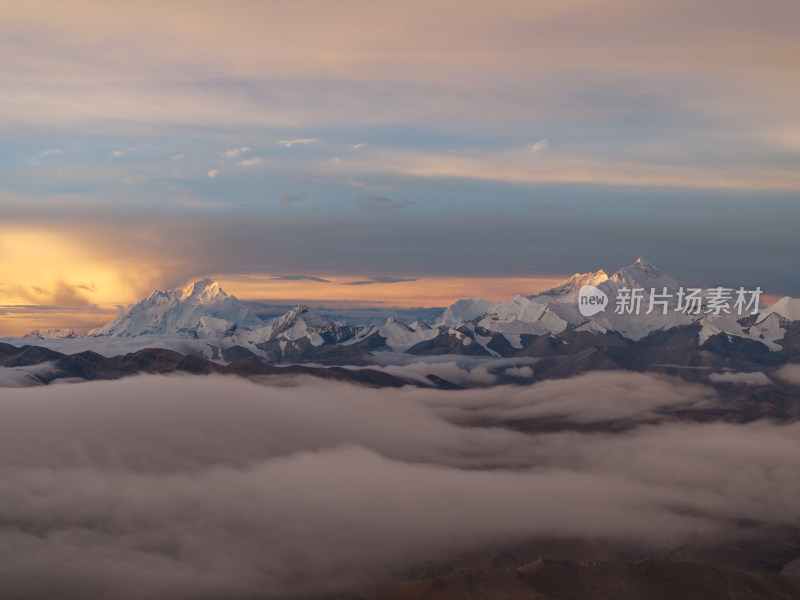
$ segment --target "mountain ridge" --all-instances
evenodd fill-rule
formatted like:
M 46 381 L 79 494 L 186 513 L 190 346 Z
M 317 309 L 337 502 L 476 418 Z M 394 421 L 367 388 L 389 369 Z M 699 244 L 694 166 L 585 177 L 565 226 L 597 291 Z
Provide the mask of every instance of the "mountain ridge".
M 357 324 L 328 318 L 313 308 L 299 303 L 281 315 L 263 321 L 235 297 L 226 293 L 218 281 L 206 278 L 174 290 L 156 290 L 135 304 L 130 305 L 113 321 L 89 332 L 89 338 L 116 340 L 153 339 L 156 346 L 174 339 L 206 341 L 194 347 L 199 354 L 219 361 L 228 347 L 241 346 L 269 363 L 359 360 L 377 352 L 444 354 L 495 357 L 522 352 L 533 337 L 547 335 L 560 336 L 572 330 L 599 336 L 615 334 L 636 342 L 656 333 L 696 324 L 696 348 L 701 348 L 720 333 L 756 343 L 775 353 L 782 349 L 782 341 L 800 320 L 800 300 L 785 297 L 757 315 L 715 314 L 687 314 L 677 309 L 675 298 L 649 312 L 650 287 L 658 294 L 675 293 L 680 285 L 643 257 L 608 276 L 604 270 L 575 274 L 560 284 L 535 295 L 519 294 L 500 303 L 478 298 L 458 300 L 444 309 L 431 325 L 421 322 L 410 324 L 393 319 L 373 324 Z M 578 295 L 585 284 L 593 286 L 610 296 L 607 310 L 587 318 L 579 312 Z M 640 314 L 627 314 L 614 306 L 614 296 L 625 288 L 643 288 Z M 49 343 L 68 343 L 71 336 L 60 334 L 65 340 L 51 339 L 40 332 L 30 338 Z M 170 343 L 175 349 L 184 352 L 188 346 Z
M 189 284 L 182 289 L 161 291 L 156 289 L 149 296 L 127 307 L 116 319 L 101 327 L 89 331 L 87 335 L 91 337 L 113 336 L 118 337 L 131 337 L 150 334 L 181 334 L 191 336 L 216 337 L 226 337 L 236 330 L 249 330 L 263 327 L 263 321 L 238 301 L 236 297 L 225 293 L 218 282 L 207 278 Z

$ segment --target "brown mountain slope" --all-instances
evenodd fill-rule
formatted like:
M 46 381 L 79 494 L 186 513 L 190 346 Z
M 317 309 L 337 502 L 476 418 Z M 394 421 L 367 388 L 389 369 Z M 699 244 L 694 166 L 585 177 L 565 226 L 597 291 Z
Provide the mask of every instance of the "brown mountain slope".
M 460 572 L 446 576 L 385 586 L 359 595 L 341 596 L 340 600 L 623 600 L 798 600 L 800 596 L 800 577 L 748 573 L 692 563 L 648 560 L 632 563 L 589 561 L 582 562 L 539 560 L 518 569 L 509 568 Z
M 343 381 L 377 387 L 400 387 L 404 385 L 421 385 L 415 381 L 392 375 L 376 369 L 347 369 L 339 367 L 317 367 L 301 365 L 288 365 L 274 366 L 253 358 L 245 357 L 225 365 L 192 355 L 184 355 L 174 351 L 160 348 L 148 348 L 124 355 L 108 357 L 89 351 L 66 355 L 40 346 L 15 346 L 0 344 L 0 367 L 22 367 L 52 362 L 53 369 L 30 377 L 34 381 L 45 385 L 62 378 L 75 378 L 87 380 L 111 380 L 142 373 L 153 374 L 183 373 L 188 374 L 224 374 L 251 378 L 264 376 L 285 375 L 307 375 L 330 380 Z

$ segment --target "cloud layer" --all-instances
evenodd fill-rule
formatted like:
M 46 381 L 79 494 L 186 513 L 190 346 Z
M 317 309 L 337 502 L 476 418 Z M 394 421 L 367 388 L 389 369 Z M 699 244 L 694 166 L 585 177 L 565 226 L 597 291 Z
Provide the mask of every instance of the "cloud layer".
M 148 377 L 3 392 L 0 411 L 0 581 L 7 594 L 44 599 L 71 593 L 86 598 L 202 598 L 285 597 L 307 591 L 341 589 L 423 562 L 500 543 L 512 543 L 539 536 L 620 540 L 656 548 L 726 533 L 738 518 L 779 527 L 799 522 L 800 473 L 795 458 L 800 450 L 798 425 L 680 424 L 667 417 L 671 406 L 714 401 L 706 389 L 671 380 L 630 374 L 593 374 L 578 379 L 525 388 L 502 388 L 465 392 L 407 389 L 377 391 L 301 378 L 274 380 L 267 386 L 230 378 Z M 621 434 L 566 432 L 534 435 L 496 425 L 545 414 L 584 424 L 635 415 L 652 421 Z

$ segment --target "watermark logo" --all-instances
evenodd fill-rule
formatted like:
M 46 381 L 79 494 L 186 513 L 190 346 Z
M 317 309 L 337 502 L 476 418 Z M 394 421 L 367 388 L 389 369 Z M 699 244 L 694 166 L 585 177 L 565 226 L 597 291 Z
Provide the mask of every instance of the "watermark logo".
M 606 293 L 594 286 L 586 284 L 582 286 L 579 291 L 578 300 L 578 305 L 580 313 L 584 316 L 589 317 L 605 310 L 608 303 L 608 297 Z
M 738 289 L 719 287 L 706 289 L 681 287 L 674 293 L 665 288 L 630 288 L 623 286 L 617 290 L 614 305 L 614 313 L 621 315 L 657 314 L 666 315 L 672 312 L 677 312 L 686 315 L 735 315 L 739 317 L 758 314 L 760 297 L 763 293 L 760 286 L 751 291 L 742 287 Z M 602 290 L 590 285 L 585 285 L 579 290 L 578 303 L 579 312 L 584 316 L 590 317 L 604 311 L 609 303 L 609 298 Z

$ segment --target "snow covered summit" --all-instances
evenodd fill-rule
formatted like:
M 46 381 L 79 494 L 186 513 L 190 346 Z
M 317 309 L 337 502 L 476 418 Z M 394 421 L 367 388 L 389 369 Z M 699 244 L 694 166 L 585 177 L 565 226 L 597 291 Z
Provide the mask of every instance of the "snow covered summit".
M 756 323 L 760 323 L 767 319 L 770 315 L 775 314 L 789 321 L 800 321 L 800 300 L 785 296 L 776 301 L 776 302 L 761 312 Z
M 548 300 L 562 302 L 577 302 L 580 289 L 585 285 L 591 285 L 596 287 L 605 282 L 609 279 L 606 273 L 602 269 L 597 271 L 583 274 L 576 273 L 567 280 L 556 286 L 538 294 L 537 296 Z
M 355 326 L 345 325 L 340 325 L 328 319 L 306 305 L 298 304 L 283 315 L 271 321 L 255 331 L 238 336 L 239 341 L 264 349 L 271 348 L 276 342 L 282 354 L 285 349 L 287 343 L 308 343 L 312 346 L 317 347 L 328 344 L 337 344 L 353 337 L 359 328 Z
M 644 290 L 644 296 L 649 297 L 652 288 L 659 294 L 666 288 L 668 293 L 674 294 L 681 287 L 679 282 L 667 275 L 657 267 L 640 257 L 631 265 L 621 268 L 604 282 L 596 286 L 613 296 L 621 288 L 635 289 L 639 288 Z
M 476 298 L 470 299 L 462 299 L 457 301 L 446 309 L 435 321 L 435 326 L 451 327 L 455 327 L 472 320 L 484 314 L 491 309 L 495 302 L 488 300 Z
M 207 304 L 216 302 L 222 300 L 228 296 L 222 289 L 219 283 L 208 278 L 206 278 L 187 285 L 180 294 L 180 300 L 187 304 Z
M 576 273 L 567 280 L 548 290 L 534 295 L 520 295 L 503 302 L 483 304 L 481 300 L 459 301 L 444 311 L 439 320 L 447 319 L 449 325 L 455 327 L 472 323 L 485 330 L 505 335 L 514 347 L 519 344 L 519 335 L 557 334 L 572 328 L 597 333 L 613 331 L 631 339 L 638 340 L 653 332 L 694 322 L 697 318 L 676 313 L 671 308 L 666 315 L 660 313 L 631 315 L 615 314 L 613 305 L 606 311 L 588 319 L 579 313 L 577 302 L 580 289 L 585 285 L 592 285 L 603 291 L 613 300 L 621 288 L 643 290 L 643 304 L 645 313 L 651 290 L 660 295 L 666 287 L 668 294 L 675 294 L 681 286 L 678 282 L 644 259 L 639 257 L 633 264 L 622 268 L 609 277 L 603 270 L 585 273 Z M 482 314 L 477 315 L 464 309 L 463 302 L 469 302 L 468 308 L 486 306 Z
M 73 329 L 36 329 L 24 335 L 22 339 L 54 340 L 55 339 L 70 339 L 78 337 Z
M 181 290 L 154 291 L 146 298 L 128 307 L 118 318 L 102 327 L 90 331 L 89 336 L 104 336 L 127 337 L 150 334 L 169 335 L 188 335 L 194 337 L 225 337 L 238 330 L 249 330 L 261 328 L 265 324 L 235 297 L 225 293 L 218 282 L 208 279 L 193 282 Z
M 294 333 L 303 333 L 303 335 L 308 332 L 318 334 L 328 330 L 334 326 L 332 322 L 321 315 L 316 311 L 302 304 L 298 304 L 291 309 L 277 320 L 274 325 L 272 331 L 272 336 L 276 337 L 282 334 L 287 334 L 286 339 L 298 339 L 290 334 Z
M 675 329 L 680 336 L 689 326 L 700 347 L 724 334 L 734 339 L 760 342 L 774 352 L 781 349 L 780 341 L 800 323 L 800 300 L 784 298 L 754 318 L 728 312 L 717 314 L 709 310 L 688 311 L 677 304 L 679 283 L 646 260 L 640 259 L 608 276 L 604 270 L 575 274 L 549 290 L 531 295 L 521 294 L 500 302 L 472 298 L 457 301 L 442 312 L 431 327 L 422 323 L 408 324 L 390 319 L 382 324 L 360 324 L 329 317 L 300 303 L 281 316 L 263 322 L 215 281 L 204 278 L 178 290 L 156 291 L 127 309 L 111 323 L 89 332 L 90 336 L 128 337 L 149 336 L 169 341 L 178 338 L 184 348 L 187 338 L 203 341 L 199 345 L 215 359 L 234 346 L 275 362 L 313 362 L 317 360 L 360 360 L 368 354 L 389 350 L 396 353 L 492 355 L 528 350 L 539 335 L 554 339 L 571 332 L 601 335 L 609 333 L 634 341 Z M 579 311 L 578 294 L 584 285 L 592 285 L 608 295 L 609 303 L 605 310 L 588 317 Z M 620 289 L 641 290 L 634 302 L 627 302 Z

